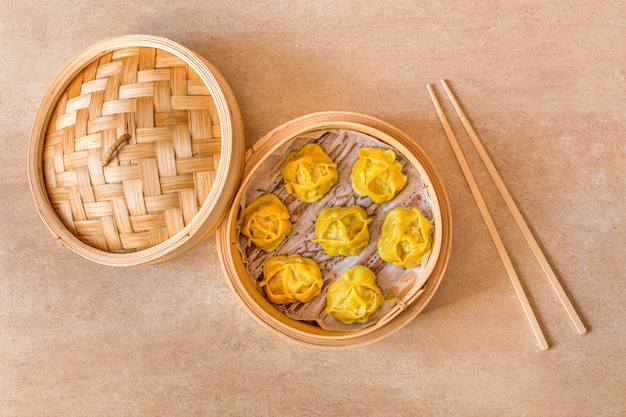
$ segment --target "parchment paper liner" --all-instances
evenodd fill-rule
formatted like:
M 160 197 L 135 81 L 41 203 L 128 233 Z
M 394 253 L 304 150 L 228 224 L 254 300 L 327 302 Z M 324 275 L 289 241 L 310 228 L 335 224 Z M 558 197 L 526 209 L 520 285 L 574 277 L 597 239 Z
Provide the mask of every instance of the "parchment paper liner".
M 368 135 L 356 131 L 339 129 L 313 131 L 286 142 L 264 161 L 260 168 L 255 171 L 241 200 L 240 216 L 247 203 L 266 193 L 273 193 L 283 201 L 291 214 L 292 232 L 276 250 L 270 253 L 247 245 L 247 239 L 239 233 L 242 219 L 238 218 L 237 231 L 240 251 L 250 278 L 260 293 L 265 294 L 258 284 L 262 279 L 262 267 L 265 260 L 273 256 L 298 253 L 303 256 L 313 258 L 320 267 L 324 281 L 323 291 L 314 299 L 306 303 L 299 302 L 274 306 L 292 319 L 319 325 L 324 330 L 353 331 L 367 327 L 385 319 L 399 304 L 403 309 L 417 298 L 428 277 L 421 274 L 430 257 L 426 254 L 421 265 L 411 269 L 395 266 L 380 259 L 378 255 L 377 244 L 383 220 L 387 212 L 395 207 L 418 207 L 427 219 L 433 222 L 432 206 L 427 186 L 415 168 L 399 151 Z M 370 318 L 369 323 L 346 325 L 324 312 L 326 301 L 326 289 L 332 281 L 350 267 L 357 264 L 366 265 L 377 275 L 377 282 L 385 297 L 384 305 Z M 319 144 L 338 166 L 339 181 L 323 198 L 314 203 L 305 203 L 285 190 L 279 168 L 289 152 L 299 149 L 310 142 Z M 322 208 L 334 206 L 346 206 L 355 204 L 363 207 L 373 221 L 369 224 L 370 242 L 357 256 L 333 257 L 326 255 L 319 245 L 310 241 L 315 237 L 314 226 L 317 215 Z M 358 149 L 367 146 L 375 146 L 394 150 L 408 178 L 406 186 L 393 200 L 378 205 L 367 197 L 359 197 L 352 189 L 350 178 L 351 169 L 358 156 Z

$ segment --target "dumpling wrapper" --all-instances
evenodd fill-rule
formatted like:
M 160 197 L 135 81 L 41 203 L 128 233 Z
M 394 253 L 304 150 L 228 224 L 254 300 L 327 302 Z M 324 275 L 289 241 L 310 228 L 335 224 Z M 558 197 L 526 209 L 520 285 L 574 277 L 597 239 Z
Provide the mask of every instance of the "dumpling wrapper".
M 311 241 L 319 244 L 328 255 L 333 256 L 347 256 L 356 255 L 364 247 L 368 244 L 370 236 L 368 228 L 368 224 L 372 221 L 362 207 L 355 205 L 346 207 L 329 207 L 322 209 L 317 217 L 315 224 L 315 232 L 316 238 Z
M 430 251 L 432 244 L 433 225 L 426 219 L 418 208 L 398 207 L 391 210 L 386 216 L 382 226 L 381 235 L 377 243 L 379 255 L 384 261 L 392 263 L 397 266 L 402 266 L 406 268 L 412 268 L 421 264 L 424 255 Z
M 317 201 L 325 195 L 338 182 L 338 177 L 337 166 L 318 144 L 310 143 L 299 150 L 290 152 L 283 163 L 280 168 L 280 173 L 285 181 L 285 188 L 289 193 L 293 194 L 303 201 L 310 203 Z
M 338 320 L 345 324 L 362 323 L 367 323 L 371 315 L 375 313 L 383 303 L 384 298 L 380 289 L 376 283 L 376 276 L 372 270 L 365 266 L 361 265 L 355 265 L 347 270 L 346 272 L 331 283 L 327 290 L 326 296 L 327 300 L 326 313 L 331 314 Z
M 402 171 L 402 165 L 396 159 L 396 155 L 393 150 L 374 147 L 364 147 L 358 150 L 358 158 L 353 165 L 351 173 L 351 180 L 353 189 L 360 197 L 369 196 L 374 202 L 379 204 L 392 199 L 406 185 L 407 177 Z
M 278 304 L 286 304 L 298 301 L 303 302 L 308 302 L 321 293 L 323 282 L 320 269 L 318 265 L 313 259 L 304 257 L 298 254 L 286 255 L 282 255 L 273 257 L 267 260 L 263 266 L 263 279 L 259 285 L 264 288 L 268 299 L 272 302 Z
M 268 252 L 274 251 L 291 231 L 290 215 L 285 205 L 278 197 L 273 194 L 265 194 L 255 200 L 244 209 L 244 217 L 241 233 L 248 238 L 248 246 L 253 244 L 258 248 Z

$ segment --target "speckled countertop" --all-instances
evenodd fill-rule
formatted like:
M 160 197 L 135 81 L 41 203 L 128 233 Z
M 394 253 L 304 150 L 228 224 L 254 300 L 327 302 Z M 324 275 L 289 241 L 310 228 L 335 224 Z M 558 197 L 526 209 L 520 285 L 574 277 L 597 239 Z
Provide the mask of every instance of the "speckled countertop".
M 412 2 L 343 1 L 301 2 L 164 1 L 56 2 L 8 0 L 0 8 L 0 162 L 0 222 L 0 416 L 289 416 L 293 415 L 372 416 L 623 416 L 626 412 L 625 218 L 626 58 L 626 6 L 620 2 L 487 1 L 470 4 L 452 1 Z M 302 346 L 271 333 L 249 315 L 229 288 L 218 259 L 214 235 L 188 254 L 161 266 L 116 268 L 92 263 L 57 244 L 37 214 L 26 175 L 27 142 L 32 121 L 45 90 L 65 64 L 85 48 L 107 37 L 132 33 L 165 36 L 202 54 L 224 74 L 240 103 L 248 147 L 273 128 L 296 117 L 319 110 L 350 110 L 382 118 L 412 136 L 432 159 L 446 185 L 453 213 L 454 235 L 449 266 L 437 293 L 422 313 L 394 335 L 362 348 L 329 351 Z M 443 102 L 551 348 L 540 351 L 426 92 L 426 85 L 447 78 L 589 332 L 581 336 L 575 331 L 445 99 Z

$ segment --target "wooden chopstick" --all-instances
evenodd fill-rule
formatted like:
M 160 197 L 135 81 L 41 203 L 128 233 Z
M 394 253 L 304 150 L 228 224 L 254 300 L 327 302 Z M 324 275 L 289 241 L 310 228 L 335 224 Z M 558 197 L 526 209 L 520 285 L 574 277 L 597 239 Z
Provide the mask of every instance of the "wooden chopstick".
M 547 278 L 574 325 L 579 334 L 586 334 L 586 329 L 580 318 L 539 246 L 535 238 L 515 203 L 503 181 L 462 109 L 445 80 L 441 80 L 442 85 L 473 144 L 516 222 L 542 268 Z
M 549 347 L 528 299 L 523 289 L 520 281 L 502 241 L 472 173 L 455 136 L 442 109 L 438 100 L 435 95 L 431 85 L 427 85 L 427 88 L 444 130 L 458 162 L 461 168 L 487 227 L 493 241 L 500 256 L 529 323 L 534 334 L 541 349 L 545 351 Z

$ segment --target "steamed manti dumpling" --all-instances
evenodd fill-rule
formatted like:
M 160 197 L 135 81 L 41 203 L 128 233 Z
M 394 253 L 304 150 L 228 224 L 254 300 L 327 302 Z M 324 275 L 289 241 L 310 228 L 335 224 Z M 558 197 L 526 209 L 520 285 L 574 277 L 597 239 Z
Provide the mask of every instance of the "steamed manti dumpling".
M 372 219 L 368 218 L 367 214 L 363 208 L 356 205 L 345 207 L 328 207 L 321 210 L 315 222 L 315 230 L 316 238 L 311 240 L 319 244 L 328 255 L 333 256 L 347 256 L 356 255 L 364 247 L 368 244 L 370 236 L 368 226 Z
M 323 285 L 323 281 L 320 269 L 318 265 L 313 259 L 304 257 L 298 254 L 281 255 L 270 258 L 263 264 L 263 279 L 259 285 L 264 288 L 267 298 L 272 302 L 278 304 L 283 304 L 292 303 L 298 301 L 303 302 L 307 302 L 320 294 Z
M 265 194 L 255 200 L 244 209 L 243 224 L 241 233 L 248 238 L 248 245 L 254 244 L 258 248 L 268 252 L 275 250 L 290 232 L 292 227 L 288 210 L 279 198 L 273 194 Z
M 318 144 L 310 143 L 299 150 L 290 152 L 283 163 L 280 168 L 280 173 L 285 181 L 285 189 L 289 192 L 305 202 L 311 203 L 316 201 L 323 197 L 338 182 L 338 177 L 337 166 Z
M 357 194 L 362 197 L 369 196 L 374 202 L 379 204 L 392 199 L 405 185 L 407 181 L 407 177 L 402 171 L 402 165 L 396 159 L 396 155 L 393 150 L 374 147 L 364 147 L 358 150 L 358 158 L 353 165 L 351 175 L 352 187 Z
M 420 265 L 425 254 L 430 251 L 432 243 L 432 235 L 434 227 L 418 208 L 398 207 L 391 210 L 386 216 L 381 229 L 381 235 L 377 243 L 379 255 L 384 261 L 392 263 L 395 265 L 410 268 Z
M 371 315 L 377 311 L 379 307 L 383 304 L 384 298 L 380 289 L 376 283 L 376 276 L 372 270 L 365 266 L 361 265 L 356 265 L 348 269 L 348 270 L 329 285 L 326 296 L 327 300 L 326 313 L 331 314 L 338 320 L 345 324 L 362 323 L 367 323 Z

